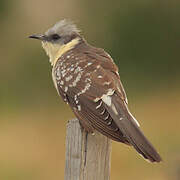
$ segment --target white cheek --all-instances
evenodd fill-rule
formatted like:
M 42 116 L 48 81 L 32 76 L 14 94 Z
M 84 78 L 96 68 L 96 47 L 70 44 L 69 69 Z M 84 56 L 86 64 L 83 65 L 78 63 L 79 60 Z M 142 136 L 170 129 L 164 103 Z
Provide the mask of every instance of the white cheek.
M 51 63 L 53 63 L 55 59 L 59 49 L 60 49 L 61 45 L 57 44 L 53 44 L 48 42 L 42 42 L 42 46 L 44 49 L 46 53 L 49 57 L 51 59 L 49 59 Z
M 74 39 L 67 44 L 63 44 L 63 45 L 60 43 L 43 42 L 42 41 L 42 46 L 45 50 L 50 59 L 50 62 L 53 67 L 55 65 L 57 60 L 66 52 L 72 49 L 75 45 L 79 43 L 79 38 L 76 38 Z

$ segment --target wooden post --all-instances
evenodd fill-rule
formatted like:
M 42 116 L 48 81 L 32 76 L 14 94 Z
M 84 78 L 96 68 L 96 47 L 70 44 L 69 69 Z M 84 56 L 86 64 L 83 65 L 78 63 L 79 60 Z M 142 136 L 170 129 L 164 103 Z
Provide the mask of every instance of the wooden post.
M 97 132 L 95 132 L 95 135 L 89 134 L 85 132 L 85 131 L 81 129 L 79 122 L 76 118 L 73 120 L 69 121 L 67 125 L 66 146 L 66 157 L 65 176 L 65 180 L 109 180 L 110 178 L 110 170 L 111 150 L 111 142 L 108 138 Z

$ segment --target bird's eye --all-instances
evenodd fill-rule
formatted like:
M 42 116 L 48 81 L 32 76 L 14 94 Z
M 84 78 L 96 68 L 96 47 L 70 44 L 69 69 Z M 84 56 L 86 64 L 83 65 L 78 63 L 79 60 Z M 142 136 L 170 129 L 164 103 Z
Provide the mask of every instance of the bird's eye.
M 61 38 L 58 34 L 54 34 L 51 36 L 52 40 L 57 40 Z

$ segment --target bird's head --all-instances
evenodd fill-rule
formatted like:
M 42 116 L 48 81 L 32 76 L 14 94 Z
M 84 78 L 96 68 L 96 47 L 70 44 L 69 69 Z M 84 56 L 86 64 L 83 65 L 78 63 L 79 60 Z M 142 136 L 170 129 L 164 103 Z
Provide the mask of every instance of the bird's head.
M 45 50 L 47 54 L 50 58 L 50 62 L 51 62 L 53 66 L 55 62 L 62 54 L 71 49 L 77 44 L 78 44 L 81 38 L 79 33 L 80 31 L 72 21 L 64 19 L 58 22 L 52 27 L 47 30 L 44 34 L 38 34 L 29 36 L 29 38 L 32 38 L 37 39 L 42 41 L 42 45 Z

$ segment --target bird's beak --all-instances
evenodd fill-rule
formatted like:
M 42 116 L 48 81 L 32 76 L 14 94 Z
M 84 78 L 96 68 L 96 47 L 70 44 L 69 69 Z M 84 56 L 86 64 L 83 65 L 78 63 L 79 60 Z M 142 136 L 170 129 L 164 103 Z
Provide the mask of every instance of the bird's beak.
M 41 40 L 46 40 L 47 38 L 48 37 L 42 34 L 38 34 L 40 35 L 30 35 L 29 38 L 31 38 Z

